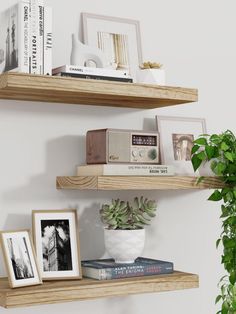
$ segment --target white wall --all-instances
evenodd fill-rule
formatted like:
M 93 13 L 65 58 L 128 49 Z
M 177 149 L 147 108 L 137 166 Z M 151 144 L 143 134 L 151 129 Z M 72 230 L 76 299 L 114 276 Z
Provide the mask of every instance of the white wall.
M 85 162 L 85 152 L 84 137 L 87 129 L 111 127 L 116 128 L 120 127 L 138 129 L 145 128 L 151 130 L 155 128 L 154 119 L 156 114 L 201 117 L 206 117 L 209 133 L 222 131 L 229 128 L 236 132 L 235 122 L 234 91 L 236 60 L 235 35 L 235 13 L 236 5 L 234 0 L 222 1 L 217 0 L 199 1 L 181 0 L 177 1 L 165 0 L 126 1 L 102 0 L 98 1 L 84 0 L 69 0 L 65 1 L 47 0 L 47 4 L 53 6 L 54 16 L 54 66 L 69 63 L 71 40 L 71 34 L 78 31 L 81 11 L 99 14 L 131 18 L 140 20 L 144 60 L 158 61 L 164 64 L 167 74 L 168 85 L 199 88 L 199 102 L 185 105 L 153 110 L 118 109 L 112 108 L 9 101 L 0 100 L 0 142 L 1 146 L 0 179 L 0 206 L 1 218 L 0 229 L 30 228 L 31 224 L 31 209 L 48 209 L 77 208 L 80 218 L 80 234 L 82 258 L 100 258 L 104 253 L 102 226 L 97 215 L 100 204 L 118 196 L 124 199 L 131 199 L 137 195 L 144 195 L 158 200 L 158 216 L 147 231 L 147 240 L 144 255 L 156 258 L 171 260 L 175 263 L 176 269 L 200 274 L 200 288 L 191 290 L 132 296 L 10 310 L 11 314 L 26 314 L 48 312 L 52 314 L 68 313 L 105 314 L 138 314 L 149 313 L 172 314 L 207 314 L 216 312 L 214 301 L 218 291 L 217 283 L 223 271 L 220 262 L 220 252 L 215 250 L 215 241 L 220 233 L 219 204 L 205 201 L 211 191 L 166 191 L 130 192 L 56 191 L 54 178 L 58 175 L 74 175 L 75 165 Z M 1 10 L 13 4 L 16 0 L 1 0 Z M 6 275 L 1 258 L 0 263 L 1 275 Z M 5 313 L 5 309 L 0 309 L 0 314 Z

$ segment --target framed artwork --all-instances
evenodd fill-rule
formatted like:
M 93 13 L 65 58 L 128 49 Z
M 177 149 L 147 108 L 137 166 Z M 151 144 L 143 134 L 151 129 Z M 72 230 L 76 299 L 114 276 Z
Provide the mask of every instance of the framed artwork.
M 202 134 L 206 134 L 206 124 L 205 119 L 199 118 L 178 117 L 166 116 L 156 116 L 156 121 L 157 129 L 160 134 L 160 141 L 161 163 L 167 165 L 174 165 L 176 174 L 185 175 L 198 175 L 198 173 L 194 172 L 191 162 L 191 151 L 193 146 L 193 142 L 198 136 Z
M 87 13 L 82 13 L 83 31 L 84 43 L 90 46 L 94 46 L 100 48 L 105 54 L 108 61 L 108 66 L 114 69 L 127 70 L 130 75 L 135 79 L 137 70 L 142 62 L 142 56 L 141 41 L 139 21 L 121 18 L 98 15 Z
M 43 280 L 74 279 L 82 278 L 78 233 L 77 220 L 77 210 L 34 210 L 32 215 L 33 221 L 33 235 L 36 252 Z
M 37 262 L 35 252 L 32 243 L 31 237 L 28 230 L 21 230 L 17 231 L 4 231 L 0 232 L 0 236 L 4 259 L 6 264 L 6 267 L 8 274 L 9 283 L 12 288 L 27 286 L 42 284 L 41 276 Z

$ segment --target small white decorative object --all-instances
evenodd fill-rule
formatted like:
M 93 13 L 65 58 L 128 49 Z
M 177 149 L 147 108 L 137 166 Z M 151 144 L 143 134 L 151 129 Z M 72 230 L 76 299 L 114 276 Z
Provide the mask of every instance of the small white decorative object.
M 143 251 L 144 247 L 145 239 L 145 229 L 129 230 L 118 230 L 104 229 L 105 246 L 108 254 L 114 259 L 116 263 L 134 263 L 135 259 L 141 255 Z
M 72 65 L 83 66 L 90 66 L 102 68 L 109 68 L 109 64 L 106 57 L 105 53 L 100 49 L 99 48 L 86 45 L 77 39 L 75 34 L 72 34 L 72 44 L 71 59 L 70 61 Z
M 165 70 L 161 69 L 139 69 L 137 72 L 137 82 L 139 83 L 150 84 L 165 85 Z

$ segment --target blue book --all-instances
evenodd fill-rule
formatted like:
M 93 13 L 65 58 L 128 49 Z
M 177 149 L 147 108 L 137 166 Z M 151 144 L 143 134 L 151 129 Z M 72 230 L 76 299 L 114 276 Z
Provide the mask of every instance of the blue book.
M 120 264 L 115 263 L 113 259 L 108 259 L 86 260 L 81 262 L 82 266 L 82 273 L 84 277 L 87 277 L 100 280 L 106 280 L 122 278 L 141 276 L 157 275 L 162 274 L 168 274 L 174 272 L 174 266 L 172 262 L 164 261 L 141 257 L 138 257 L 134 263 L 124 264 Z

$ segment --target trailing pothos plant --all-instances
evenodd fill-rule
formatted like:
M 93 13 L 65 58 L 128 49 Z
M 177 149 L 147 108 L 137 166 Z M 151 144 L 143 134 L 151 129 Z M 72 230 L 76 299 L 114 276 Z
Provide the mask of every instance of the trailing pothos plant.
M 209 135 L 203 135 L 194 141 L 194 145 L 192 149 L 192 156 L 191 160 L 195 171 L 203 164 L 208 161 L 210 161 L 211 168 L 214 174 L 221 177 L 224 183 L 222 189 L 217 189 L 210 195 L 209 200 L 222 202 L 221 208 L 222 232 L 216 242 L 217 249 L 221 242 L 223 246 L 223 251 L 221 263 L 223 264 L 227 274 L 219 280 L 220 293 L 216 298 L 216 303 L 221 302 L 221 308 L 216 314 L 236 314 L 236 136 L 229 130 L 228 130 L 218 135 L 217 134 Z M 202 176 L 200 180 L 205 179 Z

